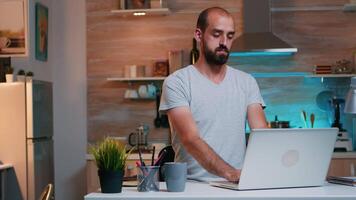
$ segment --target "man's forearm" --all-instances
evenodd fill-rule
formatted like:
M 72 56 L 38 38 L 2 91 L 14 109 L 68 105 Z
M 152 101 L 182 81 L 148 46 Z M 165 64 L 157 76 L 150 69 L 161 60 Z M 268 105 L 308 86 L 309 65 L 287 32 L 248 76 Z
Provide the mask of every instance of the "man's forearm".
M 194 141 L 186 142 L 184 145 L 186 149 L 199 163 L 203 167 L 209 172 L 218 176 L 223 177 L 228 180 L 231 181 L 236 181 L 238 180 L 240 175 L 240 171 L 236 169 L 227 163 L 204 141 L 200 138 Z

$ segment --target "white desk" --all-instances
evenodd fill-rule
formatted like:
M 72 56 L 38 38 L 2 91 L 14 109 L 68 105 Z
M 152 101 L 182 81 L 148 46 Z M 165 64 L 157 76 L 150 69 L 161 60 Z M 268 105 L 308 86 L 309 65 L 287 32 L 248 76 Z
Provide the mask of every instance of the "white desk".
M 5 200 L 5 197 L 6 185 L 5 181 L 7 177 L 6 176 L 6 170 L 12 168 L 13 166 L 9 164 L 0 164 L 0 169 L 1 181 L 0 185 L 1 184 L 0 196 L 0 200 Z
M 299 199 L 307 200 L 311 199 L 316 200 L 326 199 L 335 200 L 356 199 L 356 187 L 346 186 L 326 183 L 326 185 L 322 187 L 296 188 L 290 189 L 279 189 L 261 190 L 241 191 L 237 191 L 213 187 L 205 183 L 187 182 L 186 188 L 185 192 L 177 193 L 167 192 L 166 187 L 163 181 L 160 186 L 161 190 L 160 192 L 137 192 L 136 187 L 128 188 L 123 188 L 122 193 L 111 194 L 91 193 L 85 196 L 85 200 L 115 200 L 128 199 L 132 200 L 153 199 L 186 200 L 201 200 L 205 199 L 214 200 L 228 199 L 245 200 L 256 200 L 267 199 L 288 200 Z

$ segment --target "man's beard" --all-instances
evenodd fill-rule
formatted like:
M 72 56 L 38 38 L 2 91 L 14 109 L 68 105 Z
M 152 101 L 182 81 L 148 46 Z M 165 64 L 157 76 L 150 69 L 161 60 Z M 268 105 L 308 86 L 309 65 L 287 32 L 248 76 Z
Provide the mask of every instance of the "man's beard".
M 208 48 L 205 44 L 204 46 L 204 50 L 205 58 L 208 64 L 222 66 L 220 65 L 224 65 L 227 61 L 229 57 L 229 52 L 228 48 L 224 45 L 221 45 L 214 50 L 214 52 L 209 49 Z M 219 55 L 216 53 L 219 51 L 225 51 L 226 53 L 226 55 L 223 54 Z

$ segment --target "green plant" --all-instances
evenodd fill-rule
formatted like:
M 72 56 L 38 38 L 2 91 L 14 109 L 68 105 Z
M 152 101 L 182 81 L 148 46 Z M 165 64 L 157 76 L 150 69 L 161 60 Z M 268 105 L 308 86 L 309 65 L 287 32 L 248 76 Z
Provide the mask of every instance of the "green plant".
M 90 148 L 90 151 L 93 155 L 99 170 L 114 171 L 120 171 L 125 169 L 125 163 L 127 159 L 127 158 L 131 151 L 127 152 L 126 150 L 126 146 L 124 145 L 120 142 L 116 140 L 109 138 L 105 138 L 101 143 L 94 147 Z
M 24 76 L 25 75 L 25 71 L 21 69 L 20 69 L 17 74 L 18 75 L 23 75 Z
M 31 77 L 34 76 L 33 72 L 29 71 L 26 73 L 26 77 L 27 76 Z
M 9 74 L 13 74 L 14 68 L 10 66 L 9 65 L 6 69 L 6 72 L 4 73 Z

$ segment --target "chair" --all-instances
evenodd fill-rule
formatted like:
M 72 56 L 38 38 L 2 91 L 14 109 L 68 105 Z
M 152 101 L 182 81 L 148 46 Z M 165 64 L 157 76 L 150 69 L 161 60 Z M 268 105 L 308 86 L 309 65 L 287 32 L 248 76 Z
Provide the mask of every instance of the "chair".
M 158 156 L 159 158 L 161 154 L 165 151 L 165 153 L 162 158 L 159 164 L 161 166 L 165 165 L 164 164 L 164 163 L 169 162 L 174 162 L 175 154 L 175 153 L 172 146 L 170 145 L 165 147 L 159 152 Z M 159 179 L 160 181 L 164 181 L 164 175 L 162 171 L 160 170 L 162 169 L 160 166 L 159 171 Z
M 47 185 L 41 194 L 39 200 L 52 200 L 54 199 L 53 195 L 54 191 L 53 183 L 52 185 L 51 183 Z

